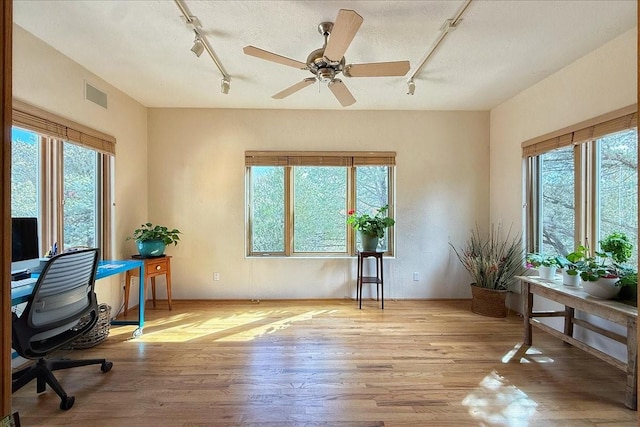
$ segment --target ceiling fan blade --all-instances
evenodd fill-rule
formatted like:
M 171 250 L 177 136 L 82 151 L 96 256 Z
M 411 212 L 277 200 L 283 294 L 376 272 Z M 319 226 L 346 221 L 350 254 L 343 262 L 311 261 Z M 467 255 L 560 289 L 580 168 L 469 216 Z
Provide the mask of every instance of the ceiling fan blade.
M 340 9 L 332 30 L 324 52 L 324 56 L 331 61 L 338 62 L 341 60 L 363 21 L 362 17 L 352 10 Z
M 410 67 L 409 61 L 397 61 L 393 62 L 368 63 L 362 64 L 353 64 L 347 65 L 343 71 L 343 74 L 349 77 L 370 77 L 393 76 L 404 76 L 409 71 Z
M 328 86 L 334 95 L 343 107 L 349 106 L 357 102 L 351 93 L 341 80 L 337 79 L 332 80 L 334 81 L 329 82 Z
M 307 78 L 291 86 L 276 94 L 271 97 L 277 99 L 282 99 L 312 84 L 316 81 L 316 78 L 312 77 L 311 78 Z
M 265 50 L 252 46 L 245 46 L 242 51 L 247 55 L 253 56 L 261 59 L 278 63 L 284 65 L 300 69 L 306 69 L 307 65 L 305 63 L 288 58 Z

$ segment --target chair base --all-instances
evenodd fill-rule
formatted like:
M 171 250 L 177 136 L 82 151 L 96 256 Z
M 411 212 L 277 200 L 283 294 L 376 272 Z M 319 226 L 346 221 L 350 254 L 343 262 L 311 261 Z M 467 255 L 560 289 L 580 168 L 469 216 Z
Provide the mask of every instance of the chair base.
M 66 360 L 46 360 L 41 357 L 36 364 L 17 371 L 12 374 L 12 394 L 33 380 L 37 380 L 36 388 L 38 393 L 45 392 L 47 383 L 61 399 L 60 409 L 67 410 L 73 406 L 75 399 L 73 396 L 68 396 L 57 379 L 53 374 L 53 371 L 88 365 L 101 364 L 101 371 L 105 373 L 111 370 L 113 363 L 104 359 Z

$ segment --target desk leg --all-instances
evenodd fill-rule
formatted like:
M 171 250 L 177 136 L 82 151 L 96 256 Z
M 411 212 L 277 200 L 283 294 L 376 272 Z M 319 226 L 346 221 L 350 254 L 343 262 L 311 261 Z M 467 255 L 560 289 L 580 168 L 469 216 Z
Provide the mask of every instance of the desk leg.
M 524 344 L 530 346 L 532 343 L 532 326 L 530 322 L 531 317 L 532 313 L 533 301 L 533 295 L 530 290 L 530 284 L 524 280 L 523 284 L 524 298 L 524 312 L 523 316 L 524 322 Z
M 143 264 L 139 269 L 139 313 L 138 328 L 134 331 L 133 336 L 138 337 L 142 335 L 143 331 L 144 324 L 145 298 L 145 268 Z
M 125 278 L 124 299 L 124 317 L 127 317 L 128 311 L 129 298 L 130 290 L 131 277 L 132 277 L 130 269 L 126 271 Z
M 627 323 L 627 352 L 628 356 L 627 365 L 627 378 L 625 404 L 628 408 L 635 410 L 637 409 L 637 382 L 638 378 L 637 365 L 637 348 L 638 344 L 637 337 L 637 323 L 636 319 L 629 319 Z

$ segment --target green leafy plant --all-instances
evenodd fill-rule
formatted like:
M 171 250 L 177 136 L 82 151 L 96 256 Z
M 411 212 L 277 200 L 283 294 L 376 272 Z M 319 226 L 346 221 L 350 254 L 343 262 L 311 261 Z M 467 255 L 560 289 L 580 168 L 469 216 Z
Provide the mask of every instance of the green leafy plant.
M 506 290 L 515 276 L 523 274 L 525 270 L 524 265 L 525 256 L 521 236 L 511 237 L 511 230 L 502 238 L 501 226 L 493 227 L 487 235 L 481 235 L 476 225 L 465 246 L 458 250 L 451 242 L 449 244 L 453 249 L 460 261 L 471 275 L 476 286 L 497 290 Z
M 177 245 L 180 239 L 179 235 L 181 232 L 177 229 L 169 230 L 166 226 L 154 225 L 151 223 L 141 224 L 140 228 L 135 229 L 132 235 L 127 237 L 127 240 L 143 241 L 152 240 L 162 240 L 166 246 L 172 244 Z
M 352 226 L 352 228 L 366 234 L 377 236 L 379 238 L 383 238 L 385 234 L 385 229 L 395 224 L 395 220 L 387 216 L 388 212 L 388 205 L 378 208 L 374 216 L 368 214 L 356 215 L 355 210 L 351 209 L 348 213 L 347 223 Z
M 527 268 L 536 268 L 541 266 L 548 267 L 557 267 L 562 266 L 560 262 L 559 257 L 555 256 L 549 256 L 539 253 L 529 253 L 526 257 L 526 264 Z
M 623 264 L 628 261 L 632 254 L 633 247 L 628 238 L 624 233 L 616 232 L 599 241 L 601 250 L 609 255 L 614 262 L 619 264 Z
M 586 257 L 584 262 L 580 266 L 581 271 L 580 275 L 583 281 L 596 281 L 601 278 L 618 278 L 617 286 L 637 286 L 637 271 L 632 267 L 623 264 L 630 258 L 633 248 L 627 236 L 623 233 L 616 232 L 599 241 L 602 250 L 595 252 L 594 256 Z
M 565 270 L 568 275 L 573 276 L 577 276 L 584 265 L 586 257 L 589 251 L 587 247 L 581 245 L 572 252 L 563 257 L 559 257 L 558 259 L 560 266 Z

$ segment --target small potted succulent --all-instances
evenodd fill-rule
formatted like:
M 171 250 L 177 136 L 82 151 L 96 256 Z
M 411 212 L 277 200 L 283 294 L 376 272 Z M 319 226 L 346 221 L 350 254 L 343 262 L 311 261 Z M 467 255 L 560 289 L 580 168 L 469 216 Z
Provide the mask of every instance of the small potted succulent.
M 541 253 L 529 253 L 526 257 L 526 264 L 527 268 L 534 268 L 538 269 L 540 278 L 544 280 L 554 280 L 557 268 L 561 266 L 558 256 L 551 256 L 545 255 Z
M 177 229 L 170 229 L 167 227 L 153 224 L 149 222 L 135 229 L 132 235 L 127 237 L 127 240 L 135 240 L 137 245 L 138 250 L 140 257 L 152 257 L 163 256 L 166 246 L 172 244 L 177 245 L 180 239 L 179 235 L 181 232 Z

